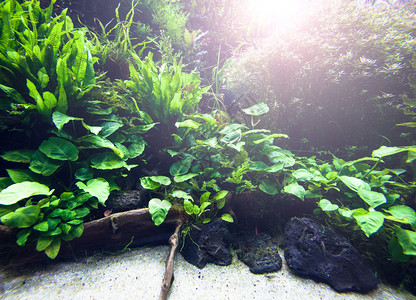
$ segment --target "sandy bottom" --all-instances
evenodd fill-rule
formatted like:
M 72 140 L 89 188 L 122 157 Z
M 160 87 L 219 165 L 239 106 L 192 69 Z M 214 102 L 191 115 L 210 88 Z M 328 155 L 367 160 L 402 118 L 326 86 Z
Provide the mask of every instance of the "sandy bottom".
M 63 262 L 15 270 L 0 270 L 0 299 L 84 299 L 158 299 L 164 272 L 164 263 L 169 250 L 168 246 L 145 247 L 114 255 L 98 255 L 69 262 Z M 338 294 L 327 285 L 294 276 L 287 268 L 285 264 L 279 272 L 266 275 L 255 275 L 249 272 L 249 268 L 235 257 L 232 265 L 223 267 L 214 265 L 209 265 L 201 270 L 186 262 L 178 253 L 175 260 L 175 278 L 168 299 L 185 299 L 200 300 L 213 299 L 217 300 L 226 299 L 332 299 L 416 299 L 405 291 L 398 291 L 388 286 L 380 284 L 378 289 L 367 295 L 363 295 L 350 293 Z

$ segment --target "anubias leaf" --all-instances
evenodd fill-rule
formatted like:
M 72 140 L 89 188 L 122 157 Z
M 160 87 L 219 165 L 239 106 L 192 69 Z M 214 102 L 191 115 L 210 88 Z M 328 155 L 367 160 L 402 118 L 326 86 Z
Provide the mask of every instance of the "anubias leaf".
M 14 212 L 9 213 L 5 215 L 1 218 L 1 221 L 4 225 L 12 227 L 22 228 L 26 228 L 31 226 L 36 223 L 37 220 L 40 212 L 40 210 L 39 206 L 35 205 L 32 205 L 28 206 L 19 208 Z
M 0 156 L 1 157 L 5 160 L 13 162 L 24 163 L 30 163 L 31 157 L 33 155 L 34 151 L 32 150 L 17 150 L 13 151 L 9 151 Z
M 357 223 L 364 232 L 366 235 L 368 237 L 379 230 L 383 225 L 384 221 L 384 217 L 383 213 L 376 211 L 371 211 L 369 212 L 363 209 L 357 209 L 353 214 L 353 216 L 356 220 Z
M 93 196 L 97 198 L 102 205 L 105 205 L 105 201 L 107 200 L 110 193 L 110 186 L 108 182 L 105 179 L 101 178 L 90 179 L 85 185 L 83 182 L 77 182 L 76 185 L 81 189 Z
M 41 184 L 37 182 L 22 182 L 11 185 L 5 189 L 0 192 L 0 205 L 11 205 L 16 203 L 23 199 L 33 196 L 40 195 L 50 195 L 54 190 L 50 191 L 46 185 Z
M 78 158 L 78 150 L 76 146 L 70 142 L 64 139 L 55 137 L 51 137 L 46 141 L 42 142 L 39 148 L 39 150 L 47 156 L 52 159 L 61 160 L 65 160 L 76 161 Z
M 163 222 L 166 218 L 167 214 L 169 210 L 172 205 L 169 201 L 165 200 L 161 201 L 160 199 L 154 198 L 149 201 L 149 212 L 156 226 L 158 226 L 163 223 Z
M 416 232 L 414 231 L 407 230 L 403 229 L 398 226 L 395 229 L 395 230 L 398 240 L 399 243 L 403 249 L 403 253 L 407 255 L 411 255 L 416 256 Z
M 296 196 L 302 200 L 304 200 L 305 190 L 302 186 L 295 182 L 284 187 L 284 192 L 287 193 L 292 194 Z
M 63 162 L 62 161 L 54 160 L 49 158 L 44 154 L 40 151 L 38 150 L 33 154 L 32 159 L 29 168 L 32 172 L 43 175 L 44 176 L 49 176 L 55 172 L 58 168 L 62 166 Z

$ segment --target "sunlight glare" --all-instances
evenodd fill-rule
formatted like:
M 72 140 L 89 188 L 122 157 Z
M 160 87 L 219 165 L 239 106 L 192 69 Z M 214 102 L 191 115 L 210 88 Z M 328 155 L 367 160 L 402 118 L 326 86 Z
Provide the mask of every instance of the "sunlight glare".
M 307 0 L 249 0 L 248 5 L 249 12 L 252 18 L 257 22 L 270 25 L 276 27 L 272 29 L 286 29 L 298 26 L 306 16 L 308 5 Z

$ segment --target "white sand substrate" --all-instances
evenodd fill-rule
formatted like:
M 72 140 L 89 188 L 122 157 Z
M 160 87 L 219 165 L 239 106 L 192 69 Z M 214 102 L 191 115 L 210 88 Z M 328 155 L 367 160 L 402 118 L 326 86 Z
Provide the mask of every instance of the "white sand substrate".
M 158 246 L 156 247 L 144 247 L 114 255 L 97 255 L 68 262 L 60 262 L 11 270 L 7 269 L 0 270 L 0 299 L 48 299 L 83 299 L 158 299 L 165 268 L 165 260 L 169 250 L 169 246 Z M 168 299 L 192 300 L 257 299 L 265 300 L 272 299 L 375 299 L 379 300 L 410 299 L 416 299 L 405 291 L 399 291 L 380 283 L 378 289 L 369 294 L 365 295 L 350 293 L 338 294 L 327 285 L 298 277 L 292 274 L 284 263 L 282 269 L 278 272 L 265 275 L 257 275 L 250 273 L 248 267 L 235 257 L 231 266 L 223 266 L 209 265 L 201 270 L 186 262 L 181 255 L 177 254 L 175 260 L 175 278 Z

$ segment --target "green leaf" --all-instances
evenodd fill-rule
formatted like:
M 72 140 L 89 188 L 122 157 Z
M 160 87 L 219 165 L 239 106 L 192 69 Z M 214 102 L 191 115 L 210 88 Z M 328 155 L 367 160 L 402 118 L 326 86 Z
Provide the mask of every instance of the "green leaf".
M 393 221 L 394 221 L 407 224 L 411 224 L 412 226 L 416 226 L 416 214 L 414 210 L 410 207 L 405 205 L 395 205 L 397 206 L 392 206 L 387 209 L 389 210 L 384 210 L 389 213 L 394 217 L 386 216 L 384 217 Z
M 101 178 L 95 178 L 97 179 L 92 179 L 88 181 L 86 185 L 82 182 L 77 182 L 76 185 L 81 189 L 93 196 L 97 198 L 101 204 L 105 206 L 105 201 L 107 200 L 110 193 L 110 186 L 108 182 L 105 179 Z
M 34 230 L 45 232 L 49 230 L 49 226 L 47 221 L 42 221 L 44 222 L 39 223 L 34 226 L 33 227 Z
M 32 150 L 28 150 L 24 149 L 26 150 L 18 150 L 5 152 L 3 155 L 0 155 L 4 160 L 12 162 L 23 163 L 30 163 L 31 159 L 32 154 L 33 156 L 34 151 Z
M 146 143 L 145 142 L 144 140 L 141 140 L 140 143 L 135 143 L 131 144 L 128 148 L 129 154 L 129 158 L 135 158 L 139 156 L 144 152 Z
M 189 170 L 191 166 L 192 160 L 190 159 L 184 159 L 184 160 L 176 162 L 170 167 L 170 174 L 173 176 L 178 176 L 186 174 Z
M 227 144 L 231 144 L 236 142 L 240 140 L 242 137 L 242 133 L 240 129 L 237 130 L 232 132 L 231 132 L 227 134 L 221 138 L 221 141 Z
M 53 236 L 40 236 L 38 239 L 36 249 L 38 251 L 42 251 L 44 250 L 53 242 L 54 238 Z
M 318 204 L 323 211 L 334 211 L 338 210 L 339 206 L 335 204 L 332 204 L 329 200 L 325 199 L 321 199 Z
M 259 186 L 260 190 L 267 194 L 272 195 L 274 195 L 278 193 L 278 189 L 276 185 L 272 181 L 265 179 L 266 180 L 262 180 Z
M 1 218 L 1 221 L 4 225 L 12 227 L 22 228 L 26 228 L 31 226 L 36 223 L 37 220 L 40 212 L 40 210 L 39 206 L 35 205 L 32 205 L 28 206 L 19 208 L 14 212 L 9 213 L 5 215 Z
M 109 136 L 115 132 L 124 125 L 117 122 L 106 122 L 100 126 L 103 127 L 99 133 L 100 136 L 105 138 Z
M 61 160 L 65 160 L 76 161 L 78 158 L 78 150 L 76 146 L 70 142 L 64 139 L 55 137 L 51 137 L 46 141 L 42 142 L 39 148 L 39 150 L 47 156 L 52 159 Z
M 226 213 L 224 213 L 223 215 L 222 213 L 221 219 L 224 221 L 231 223 L 235 222 L 234 221 L 231 215 Z
M 178 183 L 180 183 L 188 180 L 192 178 L 193 178 L 199 174 L 193 173 L 189 173 L 187 174 L 182 175 L 174 176 L 174 181 Z
M 37 182 L 20 182 L 22 183 L 17 183 L 10 186 L 0 192 L 0 205 L 10 205 L 18 202 L 23 199 L 38 195 L 51 195 L 54 190 L 50 191 L 46 185 L 41 184 Z
M 150 177 L 141 177 L 140 180 L 142 187 L 146 189 L 155 190 L 160 187 L 160 183 L 156 182 L 151 179 L 151 175 Z
M 194 212 L 193 207 L 194 209 L 194 206 L 191 201 L 190 201 L 186 199 L 184 201 L 184 209 L 187 214 L 192 215 Z
M 371 191 L 371 188 L 369 184 L 364 181 L 360 179 L 355 177 L 343 176 L 338 176 L 339 179 L 352 190 L 358 192 L 358 190 L 364 190 Z
M 38 178 L 35 177 L 39 177 L 34 174 L 34 173 L 27 169 L 6 169 L 7 172 L 14 183 L 20 183 L 26 181 L 30 181 L 34 182 L 38 181 Z
M 258 103 L 250 107 L 241 110 L 245 113 L 249 115 L 255 116 L 259 116 L 264 114 L 268 112 L 269 110 L 269 108 L 267 104 L 262 102 L 260 103 Z
M 187 120 L 180 122 L 176 122 L 175 125 L 178 128 L 187 128 L 198 129 L 201 124 L 193 120 Z
M 305 190 L 303 187 L 296 182 L 294 182 L 284 187 L 284 192 L 287 193 L 292 194 L 301 199 L 302 200 L 304 200 Z
M 299 170 L 295 170 L 292 174 L 297 180 L 304 181 L 309 181 L 313 179 L 314 177 L 314 175 L 307 170 L 305 169 L 297 169 Z
M 156 226 L 158 226 L 163 223 L 163 222 L 166 218 L 167 214 L 169 210 L 172 205 L 169 201 L 165 200 L 161 201 L 160 199 L 154 198 L 149 201 L 149 212 Z
M 76 216 L 76 218 L 83 218 L 87 216 L 90 212 L 90 211 L 87 207 L 83 207 L 75 210 Z
M 104 152 L 106 153 L 101 153 L 93 155 L 91 158 L 91 167 L 96 169 L 105 170 L 116 169 L 125 167 L 128 168 L 128 165 L 119 156 L 112 152 Z
M 406 148 L 394 147 L 390 147 L 382 146 L 378 149 L 373 151 L 372 154 L 373 157 L 380 158 L 387 156 L 393 155 L 407 150 Z
M 49 176 L 55 172 L 58 168 L 62 166 L 63 162 L 61 161 L 54 160 L 49 158 L 44 154 L 40 151 L 38 150 L 33 154 L 32 159 L 29 168 L 32 172 L 43 175 L 44 176 Z
M 32 228 L 25 228 L 27 229 L 20 230 L 17 234 L 16 239 L 17 237 L 16 243 L 20 246 L 25 246 L 26 242 L 27 242 L 28 238 L 32 232 L 33 231 Z
M 228 195 L 229 191 L 223 190 L 221 191 L 220 191 L 213 196 L 212 200 L 214 201 L 218 201 L 224 198 Z
M 94 175 L 92 170 L 88 168 L 79 168 L 75 173 L 75 178 L 81 181 L 83 181 L 88 180 L 93 178 L 93 174 Z
M 269 140 L 276 138 L 289 138 L 289 136 L 285 134 L 270 134 L 272 135 L 268 135 L 265 137 L 260 139 L 254 140 L 251 142 L 256 145 L 257 145 Z
M 362 199 L 369 205 L 374 208 L 378 206 L 387 202 L 387 200 L 384 194 L 373 191 L 370 191 L 362 189 L 358 189 L 358 194 L 360 197 Z
M 252 171 L 267 171 L 269 167 L 269 166 L 264 163 L 265 162 L 259 161 L 253 161 L 252 164 L 251 164 L 249 169 Z
M 407 255 L 411 255 L 415 256 L 416 254 L 416 232 L 408 230 L 403 229 L 398 226 L 395 227 L 395 232 L 397 236 L 398 240 L 400 244 L 403 249 L 403 253 Z
M 54 259 L 55 259 L 59 252 L 61 244 L 61 237 L 55 237 L 49 246 L 45 249 L 45 253 L 49 258 Z
M 355 219 L 357 223 L 364 232 L 366 235 L 368 237 L 379 230 L 383 225 L 384 221 L 384 217 L 383 213 L 377 211 L 373 211 L 369 212 L 363 209 L 358 209 L 352 214 Z
M 163 176 L 150 176 L 149 178 L 155 182 L 156 182 L 162 185 L 170 185 L 171 183 L 171 181 L 169 177 Z
M 193 200 L 192 196 L 188 193 L 184 191 L 178 190 L 176 190 L 172 192 L 171 196 L 177 198 L 186 199 L 192 201 L 193 201 Z
M 52 114 L 52 118 L 53 122 L 58 130 L 60 131 L 62 130 L 64 125 L 69 122 L 73 120 L 84 120 L 81 118 L 79 118 L 68 116 L 67 115 L 57 111 L 56 111 Z

